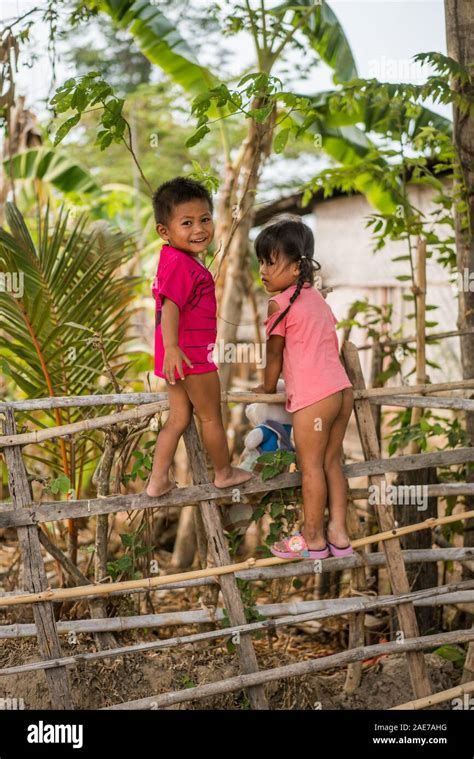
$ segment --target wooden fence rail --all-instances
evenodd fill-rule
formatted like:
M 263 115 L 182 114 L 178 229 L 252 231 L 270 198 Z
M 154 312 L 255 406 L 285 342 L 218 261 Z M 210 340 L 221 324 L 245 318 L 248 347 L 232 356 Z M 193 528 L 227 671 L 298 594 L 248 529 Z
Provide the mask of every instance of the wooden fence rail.
M 348 665 L 356 683 L 363 658 L 405 652 L 416 702 L 433 697 L 422 651 L 449 642 L 460 643 L 474 641 L 474 630 L 461 630 L 420 637 L 414 607 L 427 604 L 473 604 L 474 581 L 410 592 L 405 566 L 412 561 L 473 561 L 474 549 L 429 549 L 425 551 L 401 551 L 400 536 L 474 517 L 474 511 L 467 511 L 398 528 L 392 503 L 385 500 L 387 473 L 466 464 L 474 460 L 474 448 L 468 447 L 382 459 L 370 406 L 379 405 L 466 411 L 474 409 L 474 399 L 442 396 L 435 393 L 474 388 L 474 380 L 388 388 L 366 389 L 356 347 L 345 341 L 341 356 L 354 388 L 355 415 L 365 461 L 344 465 L 346 478 L 369 477 L 369 488 L 349 489 L 352 500 L 374 494 L 379 533 L 351 541 L 357 553 L 345 559 L 329 559 L 317 563 L 319 572 L 346 570 L 360 573 L 369 566 L 386 566 L 393 594 L 374 598 L 366 596 L 294 604 L 267 604 L 256 607 L 266 619 L 247 624 L 237 579 L 256 580 L 307 575 L 316 571 L 314 562 L 269 558 L 231 564 L 218 507 L 232 501 L 233 489 L 219 490 L 207 481 L 205 458 L 193 419 L 184 436 L 193 478 L 193 486 L 176 489 L 157 499 L 146 496 L 118 495 L 100 498 L 33 503 L 21 447 L 133 420 L 143 420 L 169 408 L 165 393 L 142 393 L 37 399 L 0 404 L 0 416 L 5 417 L 0 442 L 7 463 L 11 503 L 0 504 L 0 528 L 17 528 L 27 589 L 0 594 L 0 606 L 7 607 L 32 604 L 35 625 L 6 625 L 0 628 L 0 639 L 36 635 L 42 660 L 0 670 L 0 676 L 42 669 L 46 674 L 53 708 L 74 708 L 67 677 L 67 667 L 86 661 L 225 637 L 237 633 L 241 636 L 237 651 L 240 675 L 221 682 L 152 697 L 110 707 L 116 709 L 162 707 L 245 688 L 253 709 L 268 708 L 263 683 Z M 38 528 L 41 523 L 86 517 L 107 518 L 107 514 L 199 504 L 211 565 L 199 570 L 117 583 L 91 583 Z M 62 656 L 59 634 L 69 631 L 102 633 L 134 628 L 176 624 L 202 624 L 220 620 L 224 614 L 218 607 L 212 615 L 204 610 L 150 615 L 128 618 L 55 621 L 52 603 L 75 598 L 100 598 L 109 595 L 198 586 L 220 586 L 230 627 L 71 656 Z M 256 630 L 349 614 L 350 624 L 350 650 L 335 655 L 259 672 L 251 635 Z M 131 409 L 64 425 L 17 434 L 14 413 L 59 408 L 103 406 L 133 404 Z M 363 618 L 368 609 L 396 608 L 404 642 L 372 646 L 363 646 Z M 242 498 L 254 499 L 270 491 L 300 486 L 301 473 L 284 473 L 266 481 L 257 475 L 239 488 Z M 65 569 L 76 587 L 48 589 L 41 549 L 47 550 Z M 473 494 L 474 483 L 450 483 L 429 484 L 424 492 L 428 497 Z M 223 393 L 223 402 L 283 402 L 286 396 L 233 392 Z M 372 543 L 381 543 L 384 554 L 364 553 L 364 548 Z

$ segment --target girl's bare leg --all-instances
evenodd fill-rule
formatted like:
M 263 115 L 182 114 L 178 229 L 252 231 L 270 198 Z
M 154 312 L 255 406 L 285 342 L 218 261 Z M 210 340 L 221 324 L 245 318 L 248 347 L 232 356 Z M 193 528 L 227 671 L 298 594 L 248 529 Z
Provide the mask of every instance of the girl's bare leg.
M 157 438 L 151 475 L 146 490 L 146 494 L 152 497 L 157 497 L 172 489 L 175 485 L 169 478 L 169 470 L 174 458 L 179 440 L 191 421 L 192 413 L 192 406 L 187 393 L 182 383 L 171 384 L 167 382 L 167 389 L 170 406 L 169 415 Z
M 348 423 L 353 409 L 354 402 L 353 389 L 347 388 L 342 391 L 343 399 L 340 411 L 331 428 L 324 459 L 324 469 L 326 476 L 329 498 L 329 519 L 327 534 L 329 542 L 341 548 L 349 544 L 349 540 L 346 529 L 347 495 L 348 484 L 342 468 L 343 442 Z
M 251 472 L 231 466 L 228 445 L 222 419 L 221 404 L 221 388 L 217 370 L 200 374 L 186 374 L 183 384 L 197 415 L 200 419 L 204 445 L 208 453 L 214 468 L 215 473 L 214 486 L 221 488 L 241 484 L 254 476 Z
M 332 395 L 293 413 L 293 424 L 297 463 L 298 467 L 302 474 L 302 483 L 304 518 L 304 527 L 303 534 L 310 549 L 316 550 L 323 549 L 326 544 L 324 529 L 324 513 L 327 497 L 327 486 L 324 465 L 325 455 L 329 440 L 332 426 L 340 411 L 342 403 L 342 391 Z

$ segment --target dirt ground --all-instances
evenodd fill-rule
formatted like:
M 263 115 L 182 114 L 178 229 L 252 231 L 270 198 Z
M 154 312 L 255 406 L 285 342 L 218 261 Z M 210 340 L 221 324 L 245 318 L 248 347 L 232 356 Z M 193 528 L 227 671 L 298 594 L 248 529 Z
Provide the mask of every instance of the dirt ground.
M 220 644 L 199 649 L 195 644 L 170 651 L 150 652 L 79 664 L 68 669 L 74 703 L 77 709 L 93 710 L 123 702 L 222 680 L 238 674 L 237 657 Z M 361 685 L 351 697 L 344 694 L 345 668 L 316 675 L 307 675 L 269 683 L 265 687 L 271 709 L 373 710 L 387 709 L 410 699 L 412 693 L 405 655 L 386 657 L 364 666 Z M 255 641 L 259 667 L 265 669 L 335 653 L 338 647 L 318 643 L 308 634 L 295 632 L 285 633 L 279 631 L 277 639 Z M 0 698 L 23 698 L 23 709 L 49 709 L 49 695 L 43 670 L 1 677 Z M 31 638 L 3 641 L 0 651 L 0 668 L 38 660 L 36 645 Z M 425 655 L 434 691 L 440 691 L 458 684 L 461 674 L 450 662 L 434 654 Z M 170 707 L 174 709 L 245 709 L 250 707 L 243 691 Z M 120 633 L 119 646 L 153 638 L 154 634 Z M 80 653 L 95 650 L 92 636 L 80 635 L 73 652 Z M 449 704 L 441 704 L 436 708 L 449 709 Z M 64 655 L 68 653 L 69 645 L 63 644 Z

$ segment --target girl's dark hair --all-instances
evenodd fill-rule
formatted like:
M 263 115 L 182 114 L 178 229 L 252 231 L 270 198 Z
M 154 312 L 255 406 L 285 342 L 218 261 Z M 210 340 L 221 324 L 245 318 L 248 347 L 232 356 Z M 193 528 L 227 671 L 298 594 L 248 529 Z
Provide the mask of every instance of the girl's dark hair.
M 213 202 L 210 194 L 206 187 L 197 181 L 187 177 L 178 176 L 160 185 L 157 190 L 153 193 L 152 200 L 154 214 L 156 223 L 165 225 L 168 223 L 174 208 L 178 205 L 196 199 L 207 200 L 212 214 L 213 210 Z
M 300 262 L 300 271 L 297 281 L 295 290 L 286 309 L 281 313 L 270 330 L 270 334 L 279 322 L 284 318 L 292 304 L 299 295 L 305 282 L 314 285 L 314 273 L 321 269 L 321 265 L 313 258 L 314 252 L 314 237 L 311 229 L 298 218 L 285 216 L 272 221 L 260 231 L 254 243 L 257 259 L 270 264 L 274 262 L 274 256 L 279 253 L 283 254 L 290 262 Z

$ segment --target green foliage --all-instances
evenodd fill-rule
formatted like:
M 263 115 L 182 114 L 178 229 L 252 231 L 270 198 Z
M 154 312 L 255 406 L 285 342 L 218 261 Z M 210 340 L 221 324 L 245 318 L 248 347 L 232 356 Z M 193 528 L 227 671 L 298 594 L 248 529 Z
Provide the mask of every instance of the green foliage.
M 194 46 L 189 44 L 180 34 L 176 24 L 165 16 L 158 4 L 151 1 L 139 0 L 89 0 L 88 4 L 93 6 L 109 16 L 115 27 L 129 33 L 144 56 L 153 64 L 158 65 L 171 81 L 177 84 L 186 92 L 194 96 L 206 89 L 217 84 L 219 80 L 205 67 L 200 65 L 197 59 Z
M 138 450 L 133 451 L 131 455 L 135 458 L 130 474 L 125 473 L 122 477 L 122 481 L 125 486 L 131 481 L 136 481 L 137 478 L 143 481 L 147 479 L 149 473 L 152 467 L 152 452 L 148 450 L 155 447 L 156 439 L 145 442 L 143 445 L 145 452 Z
M 249 624 L 258 621 L 264 621 L 265 617 L 260 614 L 256 607 L 256 591 L 251 582 L 236 578 L 237 585 L 244 607 L 246 622 Z M 224 618 L 220 623 L 223 629 L 231 626 L 227 610 L 224 606 L 223 612 Z M 236 649 L 237 644 L 233 643 L 231 639 L 227 639 L 226 646 L 229 653 L 234 653 Z M 263 638 L 263 632 L 259 629 L 250 634 L 257 640 Z
M 101 110 L 99 124 L 101 128 L 97 132 L 96 144 L 103 150 L 113 142 L 122 142 L 127 123 L 122 114 L 124 100 L 116 96 L 113 89 L 101 76 L 99 72 L 92 71 L 85 75 L 69 79 L 57 89 L 50 103 L 58 113 L 63 113 L 69 110 L 76 111 L 74 115 L 66 120 L 57 130 L 54 142 L 54 146 L 62 141 L 73 127 L 77 125 L 83 113 L 90 109 Z
M 296 487 L 288 488 L 270 491 L 264 495 L 258 507 L 253 510 L 251 521 L 258 522 L 267 512 L 271 518 L 269 533 L 265 540 L 264 545 L 257 548 L 257 552 L 264 557 L 272 556 L 270 549 L 271 545 L 281 539 L 282 535 L 291 533 L 298 521 L 298 511 L 294 504 L 301 500 L 301 487 Z M 288 470 L 289 465 L 296 462 L 296 454 L 292 452 L 278 451 L 262 453 L 256 461 L 264 464 L 261 474 L 262 480 L 268 480 Z
M 394 455 L 397 451 L 404 448 L 414 441 L 425 452 L 428 448 L 428 440 L 432 437 L 444 437 L 448 440 L 444 450 L 460 447 L 468 446 L 468 439 L 466 431 L 456 417 L 448 419 L 438 415 L 429 409 L 424 409 L 423 414 L 416 425 L 411 425 L 412 408 L 406 408 L 394 414 L 387 425 L 396 429 L 386 438 L 391 440 L 387 449 L 390 456 Z
M 55 478 L 50 480 L 48 487 L 45 488 L 43 492 L 50 492 L 55 495 L 60 494 L 66 494 L 70 491 L 71 483 L 69 477 L 61 473 L 59 476 Z
M 99 186 L 90 173 L 64 153 L 58 150 L 54 150 L 48 147 L 34 148 L 15 154 L 10 162 L 9 158 L 3 162 L 4 169 L 7 174 L 15 179 L 18 191 L 18 181 L 30 182 L 34 189 L 40 179 L 43 183 L 50 183 L 58 190 L 63 193 L 71 193 L 86 194 L 99 192 Z
M 244 540 L 245 534 L 241 533 L 239 528 L 232 530 L 226 530 L 225 533 L 229 550 L 230 557 L 234 559 L 237 555 L 238 551 Z
M 186 674 L 182 676 L 181 681 L 183 687 L 188 689 L 191 688 L 197 687 L 197 683 L 188 675 Z
M 55 219 L 47 207 L 44 214 L 32 222 L 23 216 L 13 204 L 6 204 L 7 224 L 0 229 L 0 264 L 2 271 L 22 274 L 22 287 L 16 291 L 7 287 L 0 289 L 0 316 L 2 323 L 0 347 L 8 372 L 5 378 L 5 394 L 7 398 L 21 392 L 28 398 L 92 394 L 114 391 L 110 371 L 118 383 L 134 362 L 125 346 L 130 336 L 130 321 L 134 313 L 131 303 L 139 277 L 118 277 L 117 271 L 133 253 L 130 235 L 123 235 L 107 227 L 93 228 L 85 215 L 73 220 L 63 206 Z M 105 408 L 98 406 L 93 409 L 52 409 L 33 414 L 24 411 L 21 418 L 43 427 L 78 421 L 84 418 L 105 413 Z M 40 453 L 27 451 L 27 458 L 44 464 L 47 470 L 66 473 L 65 456 L 69 441 L 60 439 L 44 441 Z M 75 461 L 79 470 L 92 464 L 99 451 L 93 435 L 83 434 L 75 439 Z
M 146 544 L 143 538 L 143 534 L 146 524 L 144 519 L 136 530 L 128 533 L 120 533 L 120 537 L 122 545 L 125 549 L 125 553 L 116 560 L 107 563 L 107 570 L 113 581 L 129 579 L 140 579 L 144 574 L 137 568 L 140 558 L 153 551 L 154 547 Z
M 466 652 L 460 645 L 452 644 L 446 644 L 434 650 L 432 653 L 452 662 L 457 669 L 463 669 L 466 656 Z
M 286 451 L 277 451 L 273 452 L 267 452 L 262 454 L 257 458 L 256 463 L 264 465 L 261 472 L 261 477 L 264 481 L 270 479 L 284 472 L 292 463 L 296 463 L 296 455 L 294 452 Z

